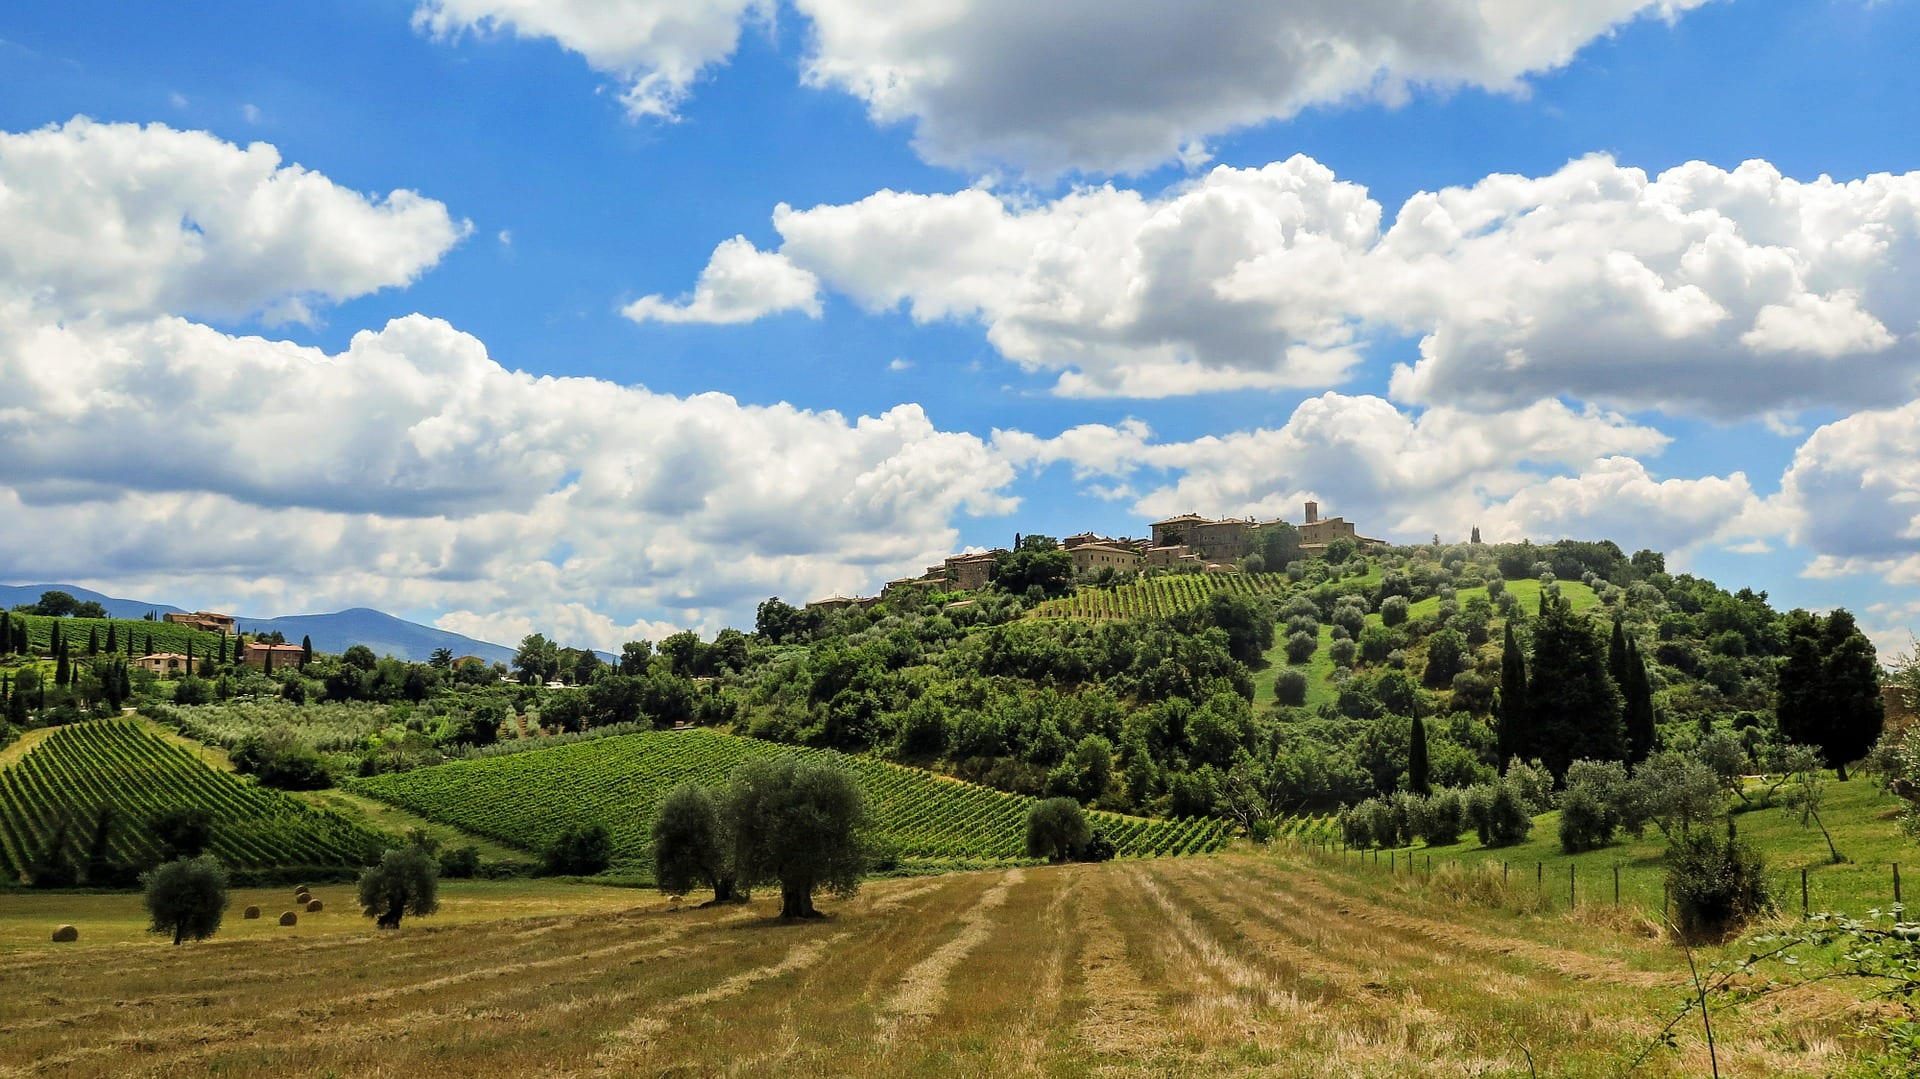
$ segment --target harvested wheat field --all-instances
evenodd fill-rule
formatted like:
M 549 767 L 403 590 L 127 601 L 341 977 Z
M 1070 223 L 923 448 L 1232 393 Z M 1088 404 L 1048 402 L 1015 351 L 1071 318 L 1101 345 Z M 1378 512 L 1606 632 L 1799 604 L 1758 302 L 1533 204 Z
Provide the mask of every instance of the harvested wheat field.
M 1552 915 L 1523 917 L 1437 899 L 1309 858 L 1238 852 L 1193 858 L 1018 869 L 872 883 L 821 921 L 784 925 L 770 918 L 775 902 L 676 911 L 648 893 L 626 893 L 626 907 L 556 915 L 413 921 L 385 935 L 340 917 L 338 932 L 287 938 L 252 936 L 185 946 L 102 941 L 0 955 L 0 1075 L 789 1075 L 1620 1075 L 1681 1001 L 1685 958 L 1622 917 Z M 1845 1002 L 1805 998 L 1722 1020 L 1720 1062 L 1723 1075 L 1819 1074 L 1844 1062 Z M 1703 1075 L 1708 1061 L 1696 1028 L 1682 1029 L 1677 1049 L 1657 1049 L 1635 1075 Z

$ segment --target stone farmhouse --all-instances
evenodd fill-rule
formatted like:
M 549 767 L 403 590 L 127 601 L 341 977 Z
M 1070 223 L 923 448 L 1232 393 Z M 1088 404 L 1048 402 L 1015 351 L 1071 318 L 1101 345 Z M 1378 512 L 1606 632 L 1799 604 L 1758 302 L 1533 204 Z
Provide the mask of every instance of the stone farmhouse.
M 1263 531 L 1285 522 L 1280 519 L 1262 522 L 1251 519 L 1212 519 L 1190 512 L 1152 523 L 1150 539 L 1105 538 L 1090 532 L 1067 537 L 1060 544 L 1071 556 L 1076 577 L 1088 577 L 1110 568 L 1117 572 L 1136 572 L 1143 569 L 1178 569 L 1213 572 L 1236 572 L 1239 560 L 1260 547 Z M 995 557 L 1008 551 L 999 548 L 989 551 L 957 554 L 925 569 L 924 575 L 887 582 L 880 596 L 857 598 L 834 596 L 808 603 L 808 609 L 827 610 L 872 606 L 888 595 L 905 590 L 932 592 L 979 591 L 988 585 Z M 1341 516 L 1321 518 L 1317 501 L 1305 502 L 1303 523 L 1295 527 L 1303 550 L 1309 557 L 1319 557 L 1334 540 L 1345 539 L 1362 548 L 1380 545 L 1384 542 L 1360 535 L 1355 525 Z
M 231 635 L 235 631 L 236 625 L 235 617 L 226 614 L 201 611 L 190 613 L 168 612 L 163 615 L 163 621 L 209 632 Z
M 169 677 L 190 672 L 189 658 L 182 654 L 168 652 L 145 655 L 132 660 L 132 664 L 135 668 L 149 671 L 161 677 Z
M 247 642 L 244 646 L 243 661 L 251 668 L 265 670 L 270 655 L 272 662 L 272 668 L 277 671 L 299 667 L 304 657 L 304 650 L 300 645 Z

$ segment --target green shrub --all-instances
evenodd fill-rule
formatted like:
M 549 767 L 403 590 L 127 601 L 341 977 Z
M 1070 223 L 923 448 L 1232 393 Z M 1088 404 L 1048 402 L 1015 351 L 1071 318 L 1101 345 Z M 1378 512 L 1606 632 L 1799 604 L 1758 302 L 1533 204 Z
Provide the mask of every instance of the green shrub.
M 1304 672 L 1293 670 L 1283 670 L 1277 674 L 1274 687 L 1277 704 L 1291 706 L 1302 706 L 1306 702 L 1308 690 L 1308 678 Z
M 1749 919 L 1772 909 L 1772 899 L 1765 881 L 1765 858 L 1751 845 L 1737 838 L 1731 819 L 1724 840 L 1716 836 L 1711 828 L 1673 838 L 1667 852 L 1667 885 L 1674 904 L 1677 924 L 1682 933 L 1693 939 L 1719 939 Z
M 1422 837 L 1429 846 L 1444 846 L 1456 843 L 1467 824 L 1467 801 L 1460 790 L 1442 787 L 1426 799 L 1421 815 Z
M 1533 822 L 1526 805 L 1513 784 L 1503 782 L 1475 787 L 1468 793 L 1468 812 L 1483 847 L 1511 846 L 1524 841 L 1530 834 Z

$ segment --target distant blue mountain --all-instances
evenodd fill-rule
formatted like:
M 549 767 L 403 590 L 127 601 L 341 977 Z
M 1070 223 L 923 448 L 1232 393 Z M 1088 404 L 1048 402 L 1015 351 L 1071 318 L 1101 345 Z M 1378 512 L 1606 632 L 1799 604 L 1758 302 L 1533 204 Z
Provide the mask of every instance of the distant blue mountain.
M 316 650 L 336 654 L 355 644 L 364 644 L 378 654 L 413 661 L 425 661 L 435 648 L 446 647 L 457 657 L 471 655 L 488 662 L 512 662 L 514 649 L 404 620 L 369 608 L 353 608 L 333 613 L 264 618 L 236 616 L 240 631 L 247 634 L 280 632 L 294 644 L 309 636 Z M 75 586 L 60 584 L 33 584 L 29 585 L 0 585 L 0 607 L 36 603 L 45 591 L 65 591 L 79 600 L 98 602 L 114 618 L 140 618 L 151 612 L 180 612 L 182 607 L 111 597 Z

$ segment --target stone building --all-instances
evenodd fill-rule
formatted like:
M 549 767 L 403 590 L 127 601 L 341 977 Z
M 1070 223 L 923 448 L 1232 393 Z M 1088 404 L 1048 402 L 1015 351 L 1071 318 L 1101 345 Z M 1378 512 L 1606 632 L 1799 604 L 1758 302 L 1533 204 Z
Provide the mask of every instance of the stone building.
M 1298 529 L 1303 550 L 1314 556 L 1324 553 L 1327 545 L 1337 539 L 1347 539 L 1359 547 L 1379 545 L 1381 541 L 1359 535 L 1354 525 L 1341 517 L 1320 518 L 1318 512 L 1318 502 L 1306 501 L 1304 522 Z
M 166 623 L 181 625 L 209 632 L 231 635 L 235 631 L 236 623 L 234 617 L 226 614 L 202 611 L 192 613 L 168 612 L 161 616 Z
M 973 591 L 984 589 L 989 582 L 997 551 L 955 555 L 944 560 L 945 575 L 956 590 Z
M 244 646 L 243 660 L 248 667 L 256 669 L 265 669 L 270 655 L 273 670 L 277 671 L 299 667 L 304 658 L 304 650 L 300 645 L 247 642 Z
M 1118 571 L 1132 571 L 1141 568 L 1142 557 L 1134 548 L 1106 542 L 1084 542 L 1068 548 L 1073 561 L 1074 571 L 1077 576 L 1091 575 L 1106 567 Z
M 185 655 L 174 653 L 155 653 L 132 659 L 132 666 L 149 671 L 161 677 L 169 677 L 190 673 L 189 658 Z

